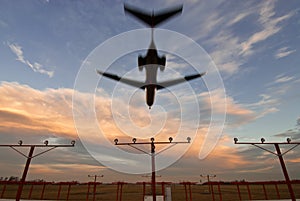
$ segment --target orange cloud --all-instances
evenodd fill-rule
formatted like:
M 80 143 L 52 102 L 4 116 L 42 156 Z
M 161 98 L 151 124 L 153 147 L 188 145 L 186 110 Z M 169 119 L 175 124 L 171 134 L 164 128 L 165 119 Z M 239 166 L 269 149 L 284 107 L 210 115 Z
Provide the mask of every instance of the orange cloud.
M 232 115 L 247 116 L 251 116 L 255 113 L 253 111 L 246 108 L 242 105 L 238 103 L 235 102 L 233 98 L 229 96 L 223 97 L 223 93 L 222 89 L 216 89 L 216 90 L 208 92 L 204 92 L 200 94 L 200 96 L 206 104 L 207 105 L 211 105 L 212 102 L 214 104 L 214 108 L 213 109 L 220 113 L 224 111 L 224 107 L 225 109 L 226 114 Z
M 112 99 L 99 89 L 96 96 L 90 94 L 77 92 L 76 105 L 81 107 L 72 107 L 72 96 L 74 92 L 72 89 L 47 89 L 42 91 L 31 88 L 29 86 L 12 83 L 3 82 L 0 86 L 0 96 L 3 97 L 0 101 L 0 129 L 8 132 L 12 129 L 32 131 L 37 134 L 50 133 L 64 137 L 77 138 L 77 130 L 81 130 L 90 143 L 102 146 L 107 146 L 107 141 L 96 141 L 99 134 L 99 128 L 104 134 L 106 139 L 113 144 L 113 139 L 116 138 L 126 141 L 131 139 L 116 123 L 111 108 Z M 187 153 L 190 156 L 198 156 L 200 147 L 203 146 L 204 138 L 209 131 L 213 133 L 213 128 L 209 128 L 205 125 L 190 125 L 189 122 L 183 122 L 176 116 L 169 115 L 164 119 L 165 123 L 161 128 L 157 128 L 155 121 L 160 121 L 155 117 L 164 114 L 164 111 L 159 111 L 151 115 L 145 108 L 131 106 L 116 99 L 118 108 L 116 115 L 120 115 L 121 119 L 124 111 L 128 110 L 132 116 L 132 121 L 127 122 L 129 128 L 134 124 L 139 127 L 152 126 L 148 129 L 152 132 L 156 131 L 155 139 L 167 141 L 169 137 L 182 141 L 188 136 L 195 138 L 191 147 Z M 243 158 L 236 153 L 236 149 L 226 144 L 228 139 L 223 136 L 213 151 L 211 156 L 216 157 L 223 161 L 228 167 L 232 167 L 246 163 Z M 245 109 L 240 105 L 235 103 L 232 98 L 227 98 L 227 107 L 230 114 L 241 116 L 248 116 L 254 113 L 250 110 Z M 206 92 L 200 95 L 203 99 L 205 104 L 210 105 L 211 101 L 217 102 L 216 110 L 220 110 L 224 107 L 223 103 L 220 99 L 220 92 L 214 91 L 209 94 Z M 92 119 L 98 126 L 96 129 L 90 126 L 91 119 L 86 117 L 93 117 L 94 112 L 97 119 Z M 174 154 L 184 146 L 182 145 L 174 147 L 173 151 L 168 154 Z M 79 119 L 76 125 L 76 130 L 73 118 L 73 110 Z M 90 111 L 90 100 L 94 100 L 95 109 Z M 208 135 L 209 140 L 217 141 L 212 134 Z M 182 127 L 181 136 L 177 136 L 179 127 Z M 195 127 L 199 130 L 195 134 Z M 165 147 L 158 147 L 158 151 Z M 142 96 L 140 101 L 144 101 Z
M 31 164 L 30 169 L 31 172 L 35 174 L 61 174 L 66 172 L 66 169 L 71 172 L 79 172 L 83 170 L 87 170 L 91 172 L 102 170 L 107 168 L 97 165 L 79 164 L 46 164 L 48 165 L 40 164 Z
M 24 85 L 20 85 L 17 83 L 11 83 L 3 82 L 0 87 L 0 129 L 2 130 L 12 130 L 10 129 L 33 131 L 33 133 L 43 132 L 62 134 L 68 137 L 75 137 L 76 135 L 72 118 L 71 99 L 72 101 L 72 90 L 66 89 L 47 89 L 43 91 L 36 90 Z
M 296 158 L 292 159 L 289 159 L 288 162 L 295 163 L 300 163 L 300 158 Z
M 228 135 L 225 135 L 221 136 L 218 142 L 209 155 L 205 158 L 203 160 L 207 162 L 213 163 L 215 167 L 218 167 L 226 169 L 232 169 L 246 165 L 250 163 L 243 157 L 243 156 L 238 153 L 238 147 L 236 147 L 232 146 L 233 142 L 232 137 L 231 139 Z M 207 146 L 204 142 L 204 137 L 203 132 L 206 132 L 206 128 L 199 131 L 197 136 L 187 154 L 187 156 L 192 157 L 197 157 L 198 159 L 198 153 L 199 155 L 200 148 Z

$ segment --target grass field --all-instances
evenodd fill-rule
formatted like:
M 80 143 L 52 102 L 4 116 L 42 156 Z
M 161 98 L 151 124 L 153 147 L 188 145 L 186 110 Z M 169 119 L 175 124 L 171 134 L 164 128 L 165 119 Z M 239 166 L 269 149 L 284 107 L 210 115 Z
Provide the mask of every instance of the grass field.
M 220 185 L 220 188 L 215 184 L 210 191 L 215 193 L 209 193 L 209 187 L 208 185 L 191 185 L 189 190 L 189 185 L 185 186 L 181 184 L 170 184 L 165 186 L 171 187 L 172 195 L 172 201 L 197 200 L 213 201 L 214 200 L 232 201 L 239 200 L 264 200 L 278 200 L 278 195 L 274 184 L 265 184 L 265 192 L 262 184 L 252 184 L 248 186 L 251 193 L 250 197 L 249 197 L 247 185 L 239 185 L 240 195 L 238 192 L 236 185 Z M 39 185 L 25 184 L 22 195 L 22 199 L 29 199 L 38 200 L 42 198 L 46 200 L 72 200 L 76 201 L 85 200 L 93 200 L 93 184 L 90 185 L 90 189 L 88 194 L 88 184 L 71 184 L 73 185 L 64 184 L 60 185 L 56 184 L 46 184 L 44 190 L 44 194 L 42 195 L 44 185 L 40 184 Z M 121 193 L 121 187 L 116 184 L 97 184 L 96 189 L 95 200 L 113 201 L 117 200 L 117 191 L 119 192 L 118 196 L 118 200 L 129 201 L 143 201 L 143 189 L 146 195 L 151 195 L 151 188 L 148 184 L 144 190 L 142 184 L 124 184 L 122 187 L 122 196 Z M 18 184 L 0 184 L 0 193 L 1 198 L 15 199 Z M 289 199 L 289 193 L 286 184 L 278 184 L 277 186 L 279 191 L 280 199 Z M 300 184 L 293 184 L 293 188 L 297 199 L 300 199 Z M 157 185 L 157 194 L 162 195 L 162 189 L 161 185 Z M 192 199 L 190 199 L 190 192 L 191 192 Z

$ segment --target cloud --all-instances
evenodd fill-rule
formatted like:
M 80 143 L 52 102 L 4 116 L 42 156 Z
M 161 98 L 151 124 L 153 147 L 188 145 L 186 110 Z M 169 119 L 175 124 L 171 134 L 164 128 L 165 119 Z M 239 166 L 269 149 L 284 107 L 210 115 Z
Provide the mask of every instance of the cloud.
M 106 168 L 98 165 L 80 164 L 76 163 L 70 164 L 64 164 L 60 163 L 58 164 L 47 164 L 49 165 L 41 164 L 32 164 L 30 167 L 30 171 L 35 174 L 38 175 L 52 174 L 53 175 L 60 174 L 64 174 L 66 171 L 67 170 L 73 173 L 73 175 L 76 171 L 78 173 L 83 171 L 81 170 L 88 170 L 85 172 L 93 172 L 96 170 L 100 171 Z
M 294 12 L 291 12 L 285 15 L 278 17 L 276 16 L 275 9 L 275 1 L 264 1 L 259 11 L 259 17 L 258 22 L 260 23 L 261 29 L 253 34 L 248 40 L 242 43 L 242 50 L 240 54 L 245 56 L 253 54 L 253 49 L 254 45 L 267 39 L 280 31 L 282 28 L 280 25 L 281 22 L 288 19 L 294 15 Z
M 234 74 L 238 72 L 239 68 L 243 63 L 243 60 L 239 58 L 239 53 L 241 48 L 240 45 L 239 38 L 235 36 L 231 33 L 223 30 L 208 42 L 212 43 L 218 46 L 218 48 L 210 52 L 210 54 L 212 57 L 217 66 L 220 71 L 225 72 L 230 75 Z
M 209 53 L 219 69 L 221 71 L 228 75 L 232 75 L 239 72 L 240 68 L 245 64 L 249 57 L 258 52 L 260 48 L 259 44 L 265 41 L 281 31 L 284 25 L 283 22 L 291 18 L 295 14 L 293 11 L 284 15 L 280 16 L 275 12 L 276 1 L 263 1 L 258 4 L 249 2 L 237 5 L 233 5 L 239 9 L 231 9 L 231 12 L 227 12 L 226 6 L 228 7 L 233 6 L 231 3 L 223 3 L 221 10 L 217 2 L 213 5 L 209 4 L 204 6 L 205 11 L 193 10 L 193 8 L 189 14 L 191 18 L 187 18 L 189 30 L 193 27 L 191 31 L 193 33 L 198 33 L 194 37 Z M 238 32 L 234 30 L 240 30 L 242 26 L 253 28 L 249 31 Z M 197 24 L 192 24 L 189 22 L 193 22 L 192 18 L 197 19 Z
M 284 76 L 281 75 L 276 77 L 277 79 L 275 81 L 275 83 L 284 83 L 292 80 L 295 78 L 292 76 Z
M 240 173 L 252 173 L 263 172 L 267 172 L 272 170 L 273 168 L 274 170 L 274 166 L 267 166 L 269 167 L 265 167 L 256 169 L 246 169 L 238 171 Z
M 278 137 L 289 137 L 293 139 L 298 140 L 300 139 L 300 119 L 299 117 L 296 121 L 296 123 L 295 127 L 289 129 L 281 133 L 279 133 L 273 136 Z
M 13 53 L 17 56 L 16 60 L 19 61 L 24 64 L 30 68 L 35 72 L 36 72 L 47 75 L 51 78 L 54 74 L 54 71 L 49 71 L 45 70 L 41 64 L 36 62 L 33 63 L 26 59 L 25 60 L 24 54 L 22 48 L 22 47 L 17 44 L 8 44 L 9 47 Z
M 199 94 L 199 99 L 202 104 L 200 107 L 202 111 L 207 111 L 208 114 L 204 115 L 209 117 L 211 102 L 214 102 L 214 109 L 218 114 L 224 110 L 224 104 L 226 104 L 226 127 L 232 127 L 236 128 L 254 121 L 265 116 L 269 114 L 278 112 L 279 110 L 277 107 L 279 103 L 277 99 L 265 94 L 260 95 L 261 99 L 256 102 L 250 103 L 239 103 L 234 97 L 227 95 L 226 100 L 221 96 L 221 90 L 216 90 L 209 92 L 203 92 Z
M 289 48 L 287 47 L 283 47 L 279 49 L 278 49 L 275 55 L 275 58 L 278 59 L 285 57 L 297 51 L 295 50 L 289 50 Z
M 71 103 L 72 97 L 72 90 L 66 89 L 60 89 L 56 90 L 52 89 L 48 89 L 44 91 L 39 91 L 31 88 L 25 85 L 20 85 L 17 83 L 13 83 L 3 82 L 0 86 L 0 92 L 1 96 L 0 105 L 0 130 L 4 131 L 4 130 L 8 131 L 12 129 L 20 130 L 27 130 L 34 131 L 34 133 L 58 133 L 65 136 L 74 137 L 76 136 L 76 131 L 73 124 Z
M 241 21 L 249 15 L 251 14 L 251 10 L 250 9 L 247 13 L 247 11 L 242 13 L 240 13 L 233 17 L 233 20 L 232 18 L 229 22 L 228 20 L 227 26 L 231 26 Z
M 15 83 L 2 82 L 0 89 L 0 129 L 1 133 L 6 133 L 12 140 L 26 137 L 26 141 L 29 142 L 33 139 L 44 140 L 45 136 L 52 137 L 54 141 L 61 140 L 65 138 L 78 138 L 73 119 L 72 109 L 72 96 L 75 90 L 69 89 L 56 89 L 36 90 L 26 85 L 22 85 Z M 85 168 L 92 169 L 96 167 L 89 162 L 88 156 L 81 146 L 77 145 L 75 154 L 72 149 L 68 150 L 63 157 L 56 158 L 57 153 L 50 153 L 46 161 L 36 161 L 32 173 L 37 176 L 47 175 L 47 177 L 55 177 L 55 175 L 66 174 L 66 172 L 80 172 L 80 168 Z M 227 134 L 222 137 L 212 153 L 204 160 L 208 161 L 207 170 L 212 167 L 217 171 L 225 172 L 245 167 L 249 164 L 247 154 L 239 152 L 237 148 L 232 146 L 232 139 Z M 111 107 L 111 98 L 104 93 L 100 88 L 95 97 L 95 111 L 98 116 L 98 121 L 108 141 L 112 142 L 115 137 L 122 141 L 132 140 L 114 123 Z M 204 144 L 205 135 L 208 131 L 208 125 L 199 125 L 186 125 L 188 129 L 183 130 L 189 134 L 193 127 L 198 127 L 197 136 L 193 139 L 193 143 L 183 160 L 184 166 L 188 168 L 190 163 L 192 171 L 198 171 L 196 167 L 202 162 L 198 160 L 199 147 L 208 145 Z M 262 113 L 250 109 L 244 104 L 237 103 L 234 98 L 229 96 L 227 100 L 228 115 L 232 124 L 241 125 L 251 121 Z M 171 112 L 165 125 L 155 138 L 158 140 L 165 140 L 167 134 L 174 137 L 180 124 L 180 119 Z M 130 113 L 134 114 L 133 120 L 136 125 L 141 126 L 145 126 L 144 118 L 149 119 L 142 108 L 146 105 L 141 105 L 129 109 Z M 210 94 L 211 100 L 209 100 L 209 94 L 204 92 L 199 95 L 201 104 L 209 110 L 211 101 L 221 104 L 219 91 L 215 91 Z M 83 108 L 75 108 L 77 114 L 88 115 L 88 100 L 94 97 L 86 93 L 75 92 L 79 94 L 78 103 Z M 84 134 L 90 139 L 91 143 L 97 146 L 109 146 L 106 141 L 95 141 L 93 135 L 97 135 L 97 132 L 84 128 L 88 131 Z M 121 109 L 127 104 L 117 99 L 117 103 Z M 216 104 L 215 111 L 221 112 L 222 105 Z M 170 153 L 170 157 L 182 147 L 178 146 Z M 259 104 L 267 104 L 269 97 L 264 97 L 265 100 Z M 78 126 L 86 127 L 84 119 Z M 203 116 L 204 120 L 210 118 L 209 114 L 208 116 Z M 144 101 L 143 97 L 138 97 L 140 101 Z M 102 153 L 103 157 L 111 158 Z M 163 148 L 157 147 L 158 151 Z M 252 167 L 258 169 L 263 167 Z M 118 114 L 122 117 L 122 113 Z
M 294 158 L 296 159 L 292 159 L 288 160 L 289 162 L 294 163 L 300 163 L 300 158 Z

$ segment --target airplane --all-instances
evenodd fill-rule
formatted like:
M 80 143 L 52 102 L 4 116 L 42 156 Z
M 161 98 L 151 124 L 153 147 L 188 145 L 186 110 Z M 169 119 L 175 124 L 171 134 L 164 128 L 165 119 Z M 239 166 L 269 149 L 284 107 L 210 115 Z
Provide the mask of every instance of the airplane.
M 97 70 L 97 73 L 103 76 L 116 81 L 121 82 L 128 85 L 142 89 L 146 91 L 146 102 L 150 109 L 154 102 L 156 90 L 160 90 L 170 86 L 178 84 L 198 78 L 203 76 L 206 73 L 195 74 L 172 80 L 160 82 L 157 82 L 157 75 L 158 67 L 162 71 L 164 71 L 166 62 L 166 55 L 159 56 L 153 39 L 153 29 L 159 24 L 160 24 L 169 18 L 182 12 L 183 6 L 176 7 L 166 10 L 161 11 L 157 13 L 151 12 L 153 13 L 147 13 L 136 8 L 125 4 L 124 9 L 125 13 L 127 13 L 135 17 L 147 25 L 151 27 L 151 42 L 149 47 L 145 56 L 139 55 L 138 58 L 138 67 L 140 72 L 145 68 L 146 73 L 146 77 L 145 82 L 142 82 L 120 77 L 116 75 L 101 71 Z

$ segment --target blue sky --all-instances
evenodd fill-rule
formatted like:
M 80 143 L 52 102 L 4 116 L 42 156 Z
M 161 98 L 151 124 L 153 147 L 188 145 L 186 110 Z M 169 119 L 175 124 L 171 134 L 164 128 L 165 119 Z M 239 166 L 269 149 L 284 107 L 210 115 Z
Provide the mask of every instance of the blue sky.
M 296 1 L 182 1 L 171 0 L 165 1 L 129 1 L 127 3 L 150 11 L 183 4 L 183 13 L 159 28 L 173 31 L 191 38 L 205 50 L 215 64 L 221 76 L 227 96 L 227 115 L 224 129 L 221 137 L 213 152 L 201 161 L 198 157 L 199 147 L 208 133 L 207 129 L 211 111 L 210 101 L 217 103 L 222 102 L 222 97 L 218 90 L 208 93 L 204 80 L 191 81 L 190 85 L 179 85 L 169 90 L 182 97 L 189 98 L 191 93 L 185 94 L 188 86 L 194 88 L 201 114 L 201 122 L 195 126 L 192 115 L 183 122 L 185 131 L 193 133 L 193 128 L 198 127 L 197 135 L 192 145 L 180 160 L 159 173 L 167 180 L 186 180 L 199 181 L 199 174 L 217 174 L 220 180 L 233 180 L 241 178 L 266 180 L 283 178 L 276 158 L 252 147 L 233 145 L 233 136 L 243 140 L 258 141 L 262 136 L 271 141 L 285 141 L 286 137 L 291 137 L 295 141 L 300 140 L 300 96 L 299 92 L 300 76 L 299 60 L 300 30 L 300 3 Z M 119 34 L 145 27 L 130 16 L 125 15 L 123 9 L 123 1 L 53 1 L 49 0 L 17 1 L 1 0 L 0 5 L 0 60 L 1 64 L 0 85 L 1 102 L 0 107 L 0 143 L 14 143 L 21 139 L 29 143 L 39 143 L 48 137 L 52 143 L 69 142 L 70 139 L 77 139 L 78 146 L 73 149 L 55 151 L 44 157 L 34 159 L 29 178 L 37 178 L 44 177 L 50 180 L 88 180 L 87 175 L 101 171 L 107 174 L 103 179 L 107 181 L 124 180 L 141 180 L 140 176 L 117 173 L 97 163 L 82 147 L 73 121 L 72 98 L 76 77 L 83 62 L 93 50 L 105 41 Z M 166 118 L 166 123 L 161 132 L 176 133 L 176 119 L 181 114 L 175 99 L 168 91 L 157 92 L 156 104 L 150 114 L 144 102 L 144 92 L 138 91 L 134 93 L 130 107 L 134 114 L 131 118 L 134 124 L 142 127 L 150 124 L 152 129 L 159 129 L 160 118 Z M 98 120 L 104 125 L 103 132 L 107 132 L 107 139 L 112 139 L 116 136 L 124 137 L 116 125 L 112 125 L 111 101 L 122 112 L 121 106 L 126 105 L 126 94 L 132 94 L 134 90 L 130 87 L 119 85 L 108 80 L 102 79 L 98 84 L 95 103 Z M 140 73 L 135 67 L 137 54 L 145 54 L 144 50 L 128 54 L 114 62 L 107 71 L 121 75 L 142 80 L 145 73 Z M 23 159 L 11 150 L 2 149 L 0 154 L 1 176 L 20 175 L 23 167 Z M 163 78 L 182 76 L 192 71 L 184 61 L 168 53 L 166 72 L 158 75 Z M 299 179 L 299 148 L 285 156 L 292 179 Z M 92 94 L 80 94 L 79 103 L 83 105 Z M 182 107 L 188 112 L 194 110 L 186 104 Z M 113 89 L 117 90 L 118 94 L 113 97 Z

